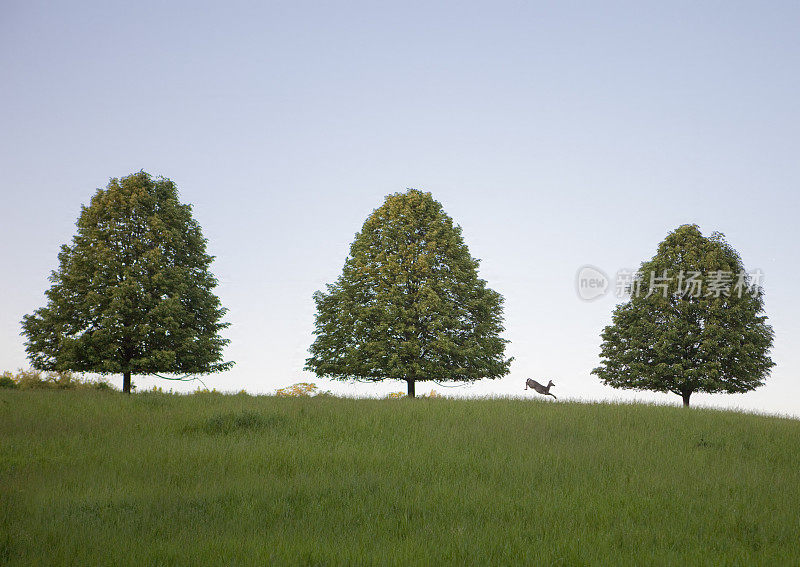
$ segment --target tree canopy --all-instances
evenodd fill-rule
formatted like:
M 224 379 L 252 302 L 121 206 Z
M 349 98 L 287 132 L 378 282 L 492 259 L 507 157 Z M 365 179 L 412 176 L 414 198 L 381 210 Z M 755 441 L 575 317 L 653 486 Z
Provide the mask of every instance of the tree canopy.
M 22 320 L 27 353 L 34 367 L 41 370 L 91 372 L 103 374 L 123 374 L 123 391 L 130 392 L 132 374 L 205 374 L 228 369 L 234 363 L 221 361 L 223 348 L 229 341 L 217 334 L 229 324 L 220 321 L 226 312 L 213 290 L 218 283 L 209 270 L 213 257 L 206 253 L 206 240 L 188 205 L 180 203 L 175 183 L 165 178 L 155 178 L 142 171 L 120 179 L 112 178 L 106 188 L 97 190 L 89 206 L 83 206 L 77 222 L 77 232 L 70 245 L 63 245 L 58 256 L 59 266 L 50 277 L 52 285 L 46 292 L 47 304 Z
M 762 385 L 774 364 L 768 354 L 773 342 L 773 331 L 763 314 L 763 289 L 760 284 L 760 272 L 746 272 L 741 258 L 719 232 L 705 238 L 696 225 L 684 225 L 670 233 L 659 246 L 655 256 L 642 264 L 630 286 L 631 298 L 615 308 L 611 324 L 602 331 L 601 365 L 592 371 L 606 384 L 618 388 L 671 392 L 681 396 L 687 407 L 692 393 L 745 392 Z
M 352 244 L 341 275 L 335 283 L 327 285 L 327 293 L 317 291 L 314 296 L 317 308 L 315 338 L 305 367 L 320 376 L 343 380 L 354 379 L 370 381 L 393 379 L 407 381 L 409 396 L 414 396 L 416 382 L 425 380 L 470 382 L 485 378 L 498 378 L 508 373 L 511 360 L 503 358 L 507 340 L 501 338 L 503 296 L 489 288 L 478 276 L 479 261 L 470 255 L 461 231 L 431 194 L 412 189 L 386 197 L 385 202 L 368 217 Z

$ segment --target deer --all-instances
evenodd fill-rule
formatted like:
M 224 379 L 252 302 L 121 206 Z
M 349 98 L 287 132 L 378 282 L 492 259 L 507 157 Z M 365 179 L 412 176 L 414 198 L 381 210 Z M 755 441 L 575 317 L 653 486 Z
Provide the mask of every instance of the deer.
M 550 388 L 555 385 L 551 379 L 546 387 L 536 381 L 532 379 L 527 379 L 525 389 L 526 391 L 529 387 L 532 389 L 541 394 L 551 396 L 555 399 L 557 399 L 555 395 L 550 392 Z

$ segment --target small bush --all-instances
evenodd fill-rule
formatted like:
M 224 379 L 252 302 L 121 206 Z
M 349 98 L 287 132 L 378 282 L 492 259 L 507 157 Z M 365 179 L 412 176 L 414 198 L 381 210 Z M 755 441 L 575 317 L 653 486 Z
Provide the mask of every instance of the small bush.
M 4 372 L 0 377 L 0 388 L 4 388 L 15 389 L 18 387 L 12 376 L 10 372 Z
M 70 371 L 57 371 L 45 372 L 33 369 L 27 370 L 19 369 L 15 375 L 10 371 L 3 372 L 0 378 L 0 387 L 27 389 L 39 389 L 62 390 L 83 389 L 112 390 L 116 389 L 107 380 L 94 380 L 82 378 Z
M 285 388 L 278 389 L 276 392 L 276 396 L 283 397 L 305 397 L 313 395 L 317 391 L 317 386 L 312 383 L 297 383 L 293 385 Z
M 21 389 L 69 389 L 73 387 L 74 377 L 72 373 L 68 371 L 62 372 L 45 372 L 33 369 L 27 370 L 19 369 L 15 377 L 15 381 Z
M 385 396 L 386 399 L 400 399 L 406 397 L 406 393 L 401 391 L 400 391 L 390 393 Z M 416 397 L 420 398 L 438 398 L 442 396 L 435 391 L 436 390 L 431 390 L 429 394 L 426 395 L 424 394 Z

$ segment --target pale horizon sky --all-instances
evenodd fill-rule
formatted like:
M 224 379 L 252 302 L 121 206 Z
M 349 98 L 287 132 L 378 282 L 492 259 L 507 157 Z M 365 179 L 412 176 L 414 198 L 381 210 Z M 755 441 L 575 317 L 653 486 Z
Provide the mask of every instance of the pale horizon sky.
M 69 4 L 9 1 L 0 4 L 0 118 L 4 133 L 0 141 L 0 257 L 5 274 L 0 297 L 0 371 L 28 367 L 18 321 L 41 305 L 60 245 L 71 240 L 80 208 L 109 179 L 142 170 L 174 180 L 207 236 L 222 305 L 229 307 L 226 358 L 237 363 L 232 371 L 202 378 L 211 389 L 267 393 L 299 381 L 314 381 L 322 389 L 350 395 L 378 395 L 405 389 L 405 383 L 351 384 L 318 379 L 301 369 L 313 338 L 313 293 L 338 277 L 354 235 L 385 196 L 411 187 L 431 192 L 462 230 L 472 255 L 481 259 L 480 276 L 505 297 L 507 354 L 516 358 L 507 377 L 457 389 L 421 383 L 416 391 L 460 395 L 534 395 L 523 390 L 525 378 L 554 381 L 558 399 L 681 402 L 677 396 L 610 389 L 589 373 L 599 362 L 600 331 L 611 319 L 614 294 L 587 304 L 576 296 L 575 278 L 578 268 L 589 263 L 611 274 L 650 258 L 667 233 L 683 223 L 697 223 L 705 235 L 722 231 L 750 269 L 763 270 L 767 314 L 776 334 L 772 357 L 777 364 L 765 386 L 744 395 L 693 395 L 692 404 L 800 416 L 798 267 L 797 260 L 800 154 L 800 6 L 796 2 L 612 3 L 324 3 L 304 2 L 228 3 L 84 2 Z M 198 386 L 135 376 L 138 388 L 161 387 L 190 391 Z

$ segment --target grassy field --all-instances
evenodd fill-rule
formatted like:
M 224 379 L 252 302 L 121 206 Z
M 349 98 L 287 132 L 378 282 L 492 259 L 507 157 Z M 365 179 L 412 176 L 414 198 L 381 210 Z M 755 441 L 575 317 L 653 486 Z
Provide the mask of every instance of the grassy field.
M 96 565 L 242 564 L 275 565 L 471 564 L 604 565 L 800 565 L 800 421 L 717 411 L 638 405 L 579 404 L 513 400 L 359 400 L 324 397 L 300 399 L 208 394 L 182 396 L 148 393 L 126 396 L 116 392 L 0 391 L 0 563 Z

